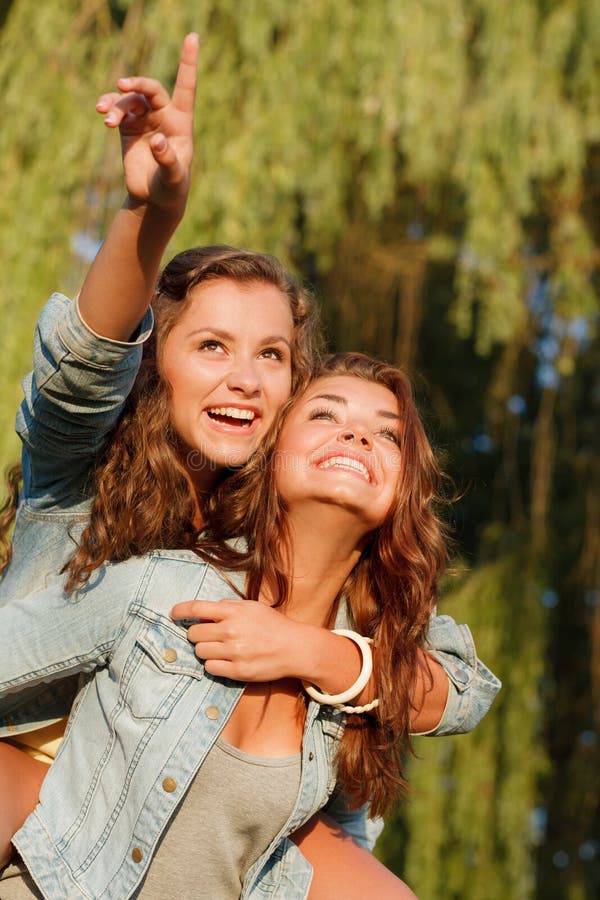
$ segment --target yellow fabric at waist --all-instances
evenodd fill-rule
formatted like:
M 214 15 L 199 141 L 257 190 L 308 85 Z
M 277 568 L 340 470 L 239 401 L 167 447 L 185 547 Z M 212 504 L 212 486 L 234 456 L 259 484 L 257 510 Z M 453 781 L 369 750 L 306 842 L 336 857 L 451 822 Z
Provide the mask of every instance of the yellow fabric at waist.
M 6 741 L 35 759 L 49 764 L 53 762 L 64 734 L 68 718 L 64 718 L 53 724 L 27 733 L 19 734 L 18 738 L 11 738 Z

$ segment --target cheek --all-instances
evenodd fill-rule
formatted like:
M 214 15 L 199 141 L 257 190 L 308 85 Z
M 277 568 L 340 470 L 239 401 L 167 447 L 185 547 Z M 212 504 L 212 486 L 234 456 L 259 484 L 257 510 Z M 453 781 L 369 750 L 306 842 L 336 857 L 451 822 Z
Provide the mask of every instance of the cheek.
M 307 490 L 295 456 L 282 449 L 274 459 L 274 483 L 280 503 L 286 508 L 297 499 L 305 496 Z
M 311 444 L 311 432 L 309 424 L 300 420 L 300 415 L 295 408 L 288 415 L 278 437 L 275 453 L 275 460 L 286 459 L 297 454 L 304 453 Z
M 169 386 L 169 407 L 172 420 L 176 420 L 184 411 L 187 404 L 186 382 L 177 376 L 170 378 L 167 382 Z
M 182 358 L 178 363 L 165 368 L 165 377 L 171 389 L 171 406 L 181 406 L 194 401 L 201 402 L 210 395 L 219 382 L 219 374 L 215 370 L 198 358 Z
M 172 407 L 178 403 L 182 394 L 182 391 L 185 386 L 186 380 L 182 375 L 184 368 L 177 356 L 165 353 L 159 368 L 160 374 L 162 379 L 168 387 L 169 399 L 170 406 Z
M 399 450 L 396 448 L 391 448 L 386 453 L 384 459 L 384 463 L 387 473 L 387 479 L 390 486 L 393 489 L 394 495 L 399 488 L 402 477 L 403 469 L 403 460 Z
M 304 475 L 308 467 L 307 462 L 308 452 L 301 439 L 288 422 L 284 431 L 280 434 L 277 446 L 273 456 L 273 465 L 276 485 L 282 496 L 288 494 Z
M 272 376 L 263 380 L 263 389 L 268 400 L 266 412 L 269 418 L 269 425 L 277 412 L 286 402 L 289 398 L 291 393 L 291 373 L 287 371 Z
M 385 517 L 393 513 L 399 502 L 399 477 L 397 473 L 396 476 L 391 478 L 387 493 L 386 502 L 386 508 Z

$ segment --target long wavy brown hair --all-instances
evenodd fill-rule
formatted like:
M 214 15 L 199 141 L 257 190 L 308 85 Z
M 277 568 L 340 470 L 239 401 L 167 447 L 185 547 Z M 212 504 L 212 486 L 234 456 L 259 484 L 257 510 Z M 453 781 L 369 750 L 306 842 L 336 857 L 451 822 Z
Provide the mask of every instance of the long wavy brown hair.
M 410 382 L 400 370 L 362 354 L 336 354 L 326 358 L 314 377 L 349 375 L 387 387 L 400 405 L 399 448 L 402 460 L 395 502 L 385 522 L 373 532 L 360 560 L 341 589 L 355 630 L 374 639 L 374 668 L 380 705 L 372 715 L 349 715 L 338 758 L 338 775 L 354 805 L 370 804 L 373 814 L 383 814 L 406 788 L 402 764 L 403 753 L 410 748 L 410 719 L 413 709 L 411 688 L 424 664 L 421 653 L 430 617 L 436 602 L 439 578 L 447 563 L 448 553 L 444 526 L 439 514 L 442 476 L 415 405 Z M 223 482 L 212 496 L 207 511 L 207 528 L 198 552 L 203 558 L 227 570 L 248 570 L 247 598 L 256 600 L 265 586 L 280 605 L 285 603 L 290 591 L 285 562 L 288 536 L 285 509 L 277 491 L 273 463 L 280 431 L 293 399 L 283 409 L 269 438 L 244 468 Z M 248 539 L 247 551 L 223 544 L 224 540 L 243 534 Z M 339 597 L 332 602 L 333 618 Z
M 188 249 L 174 257 L 160 274 L 152 302 L 155 319 L 154 333 L 144 346 L 142 363 L 132 391 L 117 424 L 108 437 L 105 451 L 96 467 L 90 519 L 67 566 L 66 590 L 70 590 L 86 582 L 94 570 L 106 560 L 123 560 L 161 547 L 174 548 L 190 547 L 196 543 L 198 530 L 194 522 L 197 512 L 197 500 L 181 460 L 177 435 L 171 423 L 170 410 L 170 387 L 162 373 L 162 353 L 167 336 L 189 306 L 191 290 L 204 282 L 225 278 L 247 285 L 254 282 L 275 285 L 288 299 L 294 327 L 291 354 L 292 384 L 295 389 L 308 376 L 319 348 L 320 334 L 316 309 L 312 296 L 283 266 L 275 256 L 219 245 Z M 1 511 L 0 542 L 4 548 L 4 569 L 10 557 L 9 532 L 16 510 L 15 468 L 11 472 L 11 495 Z
M 6 496 L 0 507 L 0 574 L 4 571 L 12 557 L 12 543 L 9 536 L 12 528 L 18 501 L 22 472 L 20 463 L 14 463 L 7 468 L 4 474 Z

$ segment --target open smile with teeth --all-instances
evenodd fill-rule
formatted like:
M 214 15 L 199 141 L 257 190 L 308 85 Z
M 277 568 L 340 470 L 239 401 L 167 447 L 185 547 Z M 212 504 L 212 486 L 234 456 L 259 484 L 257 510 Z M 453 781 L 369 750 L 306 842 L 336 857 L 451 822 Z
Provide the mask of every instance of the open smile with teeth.
M 215 407 L 207 410 L 208 417 L 218 423 L 230 425 L 249 429 L 256 417 L 256 413 L 252 410 L 232 407 Z
M 367 481 L 371 481 L 370 473 L 366 466 L 359 460 L 351 457 L 341 456 L 335 456 L 327 459 L 320 463 L 318 468 L 322 469 L 333 468 L 348 470 L 360 475 Z

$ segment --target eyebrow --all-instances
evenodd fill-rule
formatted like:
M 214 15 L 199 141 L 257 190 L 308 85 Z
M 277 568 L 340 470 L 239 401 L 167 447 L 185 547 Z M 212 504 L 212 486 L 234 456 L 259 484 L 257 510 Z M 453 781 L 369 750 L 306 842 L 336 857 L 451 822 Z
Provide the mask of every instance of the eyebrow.
M 336 402 L 347 406 L 347 401 L 345 397 L 338 395 L 326 393 L 320 393 L 307 398 L 309 402 L 318 399 L 326 400 L 330 402 Z M 384 409 L 383 409 L 373 411 L 380 417 L 397 421 L 401 421 L 401 416 L 393 411 Z
M 186 334 L 187 338 L 202 334 L 203 335 L 212 335 L 227 340 L 235 340 L 235 336 L 231 333 L 227 331 L 209 327 L 192 330 Z M 260 339 L 259 343 L 264 344 L 283 343 L 291 349 L 291 344 L 288 339 L 281 335 L 269 335 Z

